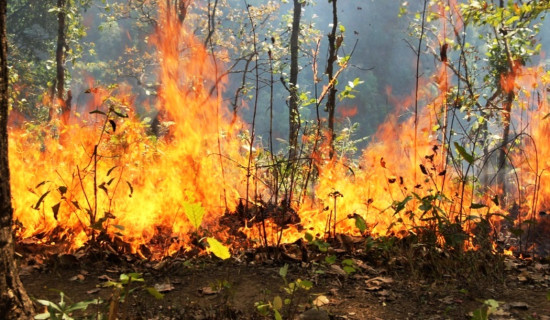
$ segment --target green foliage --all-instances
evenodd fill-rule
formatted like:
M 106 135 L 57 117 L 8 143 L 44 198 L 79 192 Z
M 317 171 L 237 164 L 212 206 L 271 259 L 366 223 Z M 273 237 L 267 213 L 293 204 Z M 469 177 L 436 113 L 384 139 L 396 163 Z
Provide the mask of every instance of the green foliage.
M 62 292 L 59 292 L 60 297 L 60 301 L 57 303 L 51 301 L 39 299 L 36 300 L 37 302 L 46 307 L 46 311 L 42 313 L 35 316 L 35 319 L 67 320 L 75 319 L 72 316 L 74 312 L 81 311 L 85 311 L 89 305 L 100 305 L 103 301 L 99 299 L 90 300 L 73 303 L 67 303 L 65 300 L 66 295 Z
M 205 211 L 204 207 L 199 203 L 195 203 L 185 202 L 182 205 L 185 213 L 192 225 L 197 229 L 199 228 L 202 222 L 203 216 L 204 218 Z
M 9 1 L 7 6 L 8 42 L 10 53 L 8 57 L 8 63 L 10 70 L 10 105 L 23 114 L 34 119 L 47 120 L 51 98 L 51 91 L 56 73 L 55 53 L 57 45 L 57 13 L 61 10 L 65 11 L 66 17 L 65 41 L 66 45 L 65 56 L 67 61 L 74 65 L 81 56 L 88 44 L 81 42 L 86 34 L 81 15 L 82 10 L 89 6 L 89 0 L 83 1 L 68 0 L 65 8 L 57 8 L 55 1 L 15 0 L 17 1 Z M 70 79 L 70 73 L 66 72 L 67 84 Z
M 298 279 L 290 283 L 287 279 L 289 265 L 286 264 L 279 269 L 279 273 L 285 284 L 282 289 L 285 294 L 284 296 L 277 295 L 270 301 L 265 302 L 261 301 L 255 303 L 255 307 L 259 314 L 266 316 L 273 314 L 274 319 L 293 319 L 303 298 L 303 294 L 310 291 L 313 287 L 313 283 L 311 281 Z
M 110 302 L 108 314 L 104 315 L 101 311 L 94 312 L 93 317 L 86 316 L 84 312 L 91 305 L 104 306 L 105 302 L 100 299 L 96 299 L 78 302 L 70 304 L 65 301 L 66 296 L 63 292 L 59 292 L 60 296 L 60 302 L 56 303 L 48 300 L 36 299 L 37 302 L 46 307 L 46 311 L 35 316 L 35 319 L 68 320 L 94 318 L 92 319 L 114 319 L 119 317 L 118 312 L 120 304 L 126 305 L 128 295 L 137 290 L 143 290 L 156 299 L 161 299 L 165 296 L 153 287 L 143 286 L 144 280 L 140 273 L 122 273 L 117 281 L 107 281 L 101 286 L 113 288 L 113 298 Z M 79 313 L 74 318 L 73 313 Z M 141 284 L 136 286 L 133 284 Z
M 483 302 L 483 306 L 481 308 L 477 309 L 473 312 L 472 320 L 488 320 L 490 315 L 497 311 L 499 307 L 499 302 L 493 299 L 488 299 Z
M 124 303 L 129 294 L 137 290 L 144 290 L 157 299 L 161 299 L 165 296 L 160 293 L 154 288 L 143 285 L 139 285 L 132 287 L 132 284 L 141 283 L 145 282 L 141 273 L 124 273 L 119 276 L 119 281 L 107 281 L 101 286 L 114 288 L 115 290 L 119 290 L 120 294 L 119 296 L 120 302 Z
M 351 99 L 355 98 L 354 92 L 355 93 L 359 91 L 355 88 L 360 84 L 362 84 L 365 82 L 360 80 L 360 78 L 356 78 L 352 81 L 348 81 L 348 82 L 344 89 L 339 94 L 339 100 L 343 100 L 347 98 Z
M 330 244 L 322 239 L 320 238 L 314 238 L 311 234 L 306 232 L 305 237 L 305 238 L 310 244 L 315 245 L 320 252 L 327 252 L 330 247 Z
M 209 245 L 210 249 L 210 250 L 214 255 L 223 260 L 230 258 L 230 253 L 228 248 L 221 243 L 216 239 L 208 236 L 207 241 Z
M 454 142 L 455 147 L 457 152 L 462 156 L 462 158 L 470 164 L 474 164 L 475 159 L 473 155 L 467 152 L 464 147 L 460 146 L 457 142 Z

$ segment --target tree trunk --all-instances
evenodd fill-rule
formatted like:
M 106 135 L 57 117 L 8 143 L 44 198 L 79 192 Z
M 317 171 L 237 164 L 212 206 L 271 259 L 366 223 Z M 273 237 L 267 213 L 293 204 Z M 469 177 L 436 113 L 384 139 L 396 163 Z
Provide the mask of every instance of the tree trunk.
M 70 100 L 64 101 L 65 68 L 66 32 L 65 33 L 66 25 L 66 0 L 57 0 L 58 14 L 58 33 L 56 53 L 56 73 L 57 96 L 56 94 L 57 101 L 55 101 L 54 106 L 61 105 L 61 119 L 63 124 L 68 124 L 71 107 Z
M 504 108 L 502 116 L 503 126 L 503 141 L 499 151 L 497 174 L 497 185 L 501 188 L 502 200 L 504 200 L 507 192 L 506 187 L 506 176 L 508 167 L 508 163 L 507 159 L 508 155 L 507 149 L 510 142 L 511 113 L 513 102 L 515 98 L 514 84 L 516 75 L 516 68 L 507 38 L 503 35 L 502 42 L 506 53 L 508 65 L 508 70 L 506 74 L 501 75 L 502 79 L 500 85 L 505 96 L 504 101 Z M 504 1 L 500 0 L 500 8 L 504 8 Z
M 14 256 L 14 239 L 12 231 L 12 217 L 13 211 L 11 203 L 11 195 L 9 179 L 8 148 L 7 123 L 8 117 L 8 80 L 7 57 L 6 22 L 6 12 L 7 0 L 0 0 L 0 317 L 3 319 L 31 319 L 33 308 L 32 303 L 27 295 L 19 278 L 18 271 Z
M 333 10 L 333 23 L 331 32 L 328 36 L 329 44 L 329 52 L 326 71 L 329 83 L 331 85 L 327 99 L 326 107 L 328 114 L 328 121 L 329 153 L 329 157 L 332 159 L 334 155 L 334 148 L 335 132 L 334 127 L 336 103 L 336 91 L 334 80 L 334 64 L 337 59 L 337 53 L 336 34 L 338 22 L 337 9 L 337 0 L 332 0 Z
M 290 69 L 289 88 L 290 92 L 289 107 L 289 160 L 292 161 L 296 158 L 298 147 L 298 140 L 300 125 L 300 119 L 298 107 L 299 103 L 297 85 L 299 69 L 298 63 L 299 47 L 299 42 L 300 24 L 302 5 L 300 0 L 294 0 L 294 7 L 292 28 L 291 33 L 290 46 L 291 62 Z
M 499 151 L 498 159 L 497 176 L 497 184 L 501 189 L 502 195 L 505 196 L 506 192 L 506 176 L 507 172 L 508 164 L 507 158 L 508 154 L 507 150 L 510 138 L 511 112 L 513 102 L 515 98 L 515 94 L 513 90 L 507 93 L 505 98 L 504 105 L 504 109 L 502 115 L 503 128 L 503 132 L 502 137 L 503 141 Z

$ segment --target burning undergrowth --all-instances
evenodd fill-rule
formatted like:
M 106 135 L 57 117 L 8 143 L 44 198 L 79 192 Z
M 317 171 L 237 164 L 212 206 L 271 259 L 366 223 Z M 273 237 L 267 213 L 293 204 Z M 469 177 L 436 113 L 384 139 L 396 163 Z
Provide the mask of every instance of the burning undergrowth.
M 231 117 L 221 98 L 224 82 L 221 65 L 214 61 L 200 42 L 166 12 L 160 30 L 155 37 L 160 63 L 158 78 L 161 86 L 156 107 L 162 115 L 156 125 L 163 128 L 161 136 L 151 135 L 151 125 L 136 114 L 131 95 L 125 95 L 122 89 L 91 87 L 88 91 L 92 101 L 82 113 L 73 113 L 71 119 L 55 119 L 45 125 L 26 124 L 21 128 L 12 127 L 10 134 L 10 161 L 18 239 L 32 239 L 43 244 L 60 243 L 73 251 L 90 242 L 108 245 L 117 251 L 137 253 L 143 257 L 157 259 L 180 252 L 197 253 L 206 247 L 202 238 L 217 239 L 230 246 L 278 246 L 282 243 L 347 236 L 398 237 L 414 236 L 432 244 L 457 250 L 487 248 L 494 250 L 503 233 L 503 221 L 516 238 L 525 240 L 521 233 L 536 223 L 547 209 L 550 190 L 546 190 L 548 149 L 548 100 L 543 90 L 536 107 L 522 113 L 529 126 L 518 138 L 521 152 L 509 152 L 515 166 L 510 176 L 517 178 L 517 192 L 508 192 L 518 200 L 503 203 L 504 195 L 472 178 L 472 173 L 478 174 L 476 164 L 484 159 L 438 130 L 441 107 L 449 105 L 449 76 L 443 63 L 436 79 L 438 93 L 420 92 L 426 105 L 418 114 L 403 121 L 394 114 L 383 124 L 358 161 L 342 158 L 327 159 L 324 145 L 312 151 L 313 165 L 309 167 L 302 162 L 274 161 L 265 165 L 262 161 L 275 158 L 261 147 L 249 148 L 251 135 L 243 121 Z M 548 75 L 538 69 L 520 70 L 512 82 L 512 89 L 522 93 L 517 100 L 530 99 L 530 89 L 536 84 L 548 86 Z M 284 170 L 296 170 L 315 177 L 314 187 L 292 188 L 293 181 L 285 181 L 279 185 L 291 184 L 284 192 L 269 183 L 273 175 Z M 414 99 L 408 99 L 396 113 L 412 109 Z M 519 212 L 510 220 L 508 213 L 513 206 Z

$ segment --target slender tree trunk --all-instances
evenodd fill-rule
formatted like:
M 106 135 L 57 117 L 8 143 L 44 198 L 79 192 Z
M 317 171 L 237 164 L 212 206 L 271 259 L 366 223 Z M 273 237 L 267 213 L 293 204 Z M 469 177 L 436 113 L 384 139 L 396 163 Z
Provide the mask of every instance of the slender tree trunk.
M 501 189 L 503 200 L 506 195 L 506 183 L 505 183 L 508 164 L 507 159 L 507 150 L 510 138 L 511 114 L 512 107 L 515 96 L 514 86 L 513 84 L 516 75 L 515 64 L 506 36 L 502 36 L 502 40 L 508 61 L 508 71 L 503 80 L 501 80 L 501 87 L 505 95 L 504 100 L 504 109 L 502 114 L 503 128 L 503 132 L 502 136 L 503 140 L 499 153 L 498 160 L 497 184 Z M 499 6 L 504 9 L 504 1 L 500 0 Z
M 30 319 L 33 309 L 32 303 L 27 295 L 25 290 L 19 278 L 18 271 L 14 256 L 14 240 L 12 228 L 12 219 L 13 211 L 11 203 L 11 195 L 9 179 L 8 146 L 7 124 L 8 112 L 8 80 L 7 57 L 6 22 L 6 12 L 7 0 L 0 0 L 0 318 L 5 319 Z
M 515 98 L 515 94 L 513 90 L 507 93 L 505 99 L 504 104 L 504 108 L 502 116 L 503 126 L 503 132 L 502 136 L 503 140 L 500 150 L 499 149 L 498 162 L 497 185 L 501 188 L 502 194 L 505 195 L 506 191 L 506 184 L 505 184 L 507 168 L 507 148 L 509 143 L 510 138 L 511 112 L 513 102 Z
M 332 29 L 328 36 L 329 44 L 329 48 L 327 66 L 326 72 L 328 77 L 328 80 L 331 85 L 327 99 L 326 107 L 328 114 L 328 121 L 329 153 L 329 157 L 332 159 L 334 155 L 334 151 L 335 129 L 334 125 L 335 120 L 336 98 L 336 90 L 334 82 L 334 64 L 337 59 L 337 53 L 336 34 L 338 22 L 337 9 L 337 0 L 332 0 L 333 18 L 333 22 Z
M 71 107 L 70 103 L 71 103 L 70 99 L 64 100 L 65 90 L 64 83 L 65 85 L 65 72 L 66 30 L 66 0 L 57 0 L 58 14 L 58 33 L 56 53 L 56 95 L 57 101 L 55 101 L 54 106 L 61 105 L 61 119 L 64 124 L 68 123 Z
M 290 69 L 289 88 L 290 92 L 289 107 L 289 160 L 292 161 L 296 158 L 298 147 L 298 140 L 300 125 L 300 119 L 298 107 L 299 103 L 297 85 L 299 69 L 298 63 L 299 47 L 299 38 L 302 4 L 300 0 L 294 0 L 293 20 L 291 33 L 290 46 L 291 62 Z

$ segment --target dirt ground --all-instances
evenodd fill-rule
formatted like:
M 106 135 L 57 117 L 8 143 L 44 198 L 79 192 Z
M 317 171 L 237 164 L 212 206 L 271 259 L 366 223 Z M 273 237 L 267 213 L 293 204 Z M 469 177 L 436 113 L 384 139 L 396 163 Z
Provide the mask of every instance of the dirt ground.
M 222 261 L 214 257 L 204 256 L 188 259 L 172 257 L 159 262 L 142 260 L 127 255 L 103 254 L 72 254 L 52 255 L 43 259 L 20 247 L 21 261 L 21 278 L 32 298 L 58 302 L 60 290 L 73 302 L 100 298 L 106 302 L 98 306 L 91 305 L 86 312 L 89 316 L 101 312 L 108 315 L 109 302 L 113 299 L 114 288 L 101 286 L 110 280 L 117 281 L 122 273 L 140 272 L 146 283 L 133 283 L 130 288 L 136 288 L 125 302 L 119 305 L 119 317 L 129 319 L 273 319 L 273 314 L 262 316 L 255 305 L 268 302 L 277 305 L 278 296 L 291 302 L 281 310 L 284 319 L 471 319 L 476 311 L 487 310 L 488 304 L 493 303 L 489 319 L 550 319 L 550 303 L 548 299 L 550 279 L 550 264 L 544 259 L 519 259 L 511 257 L 469 257 L 467 253 L 459 257 L 424 255 L 417 252 L 407 255 L 388 255 L 360 252 L 335 252 L 336 260 L 329 263 L 320 258 L 305 262 L 289 259 L 269 259 L 253 253 L 238 256 Z M 287 281 L 308 280 L 312 285 L 310 290 L 298 289 L 293 296 L 284 291 L 285 284 L 279 270 L 288 263 Z M 154 287 L 165 295 L 163 299 L 157 300 L 145 290 L 145 286 Z M 345 270 L 347 265 L 353 268 L 349 274 Z

